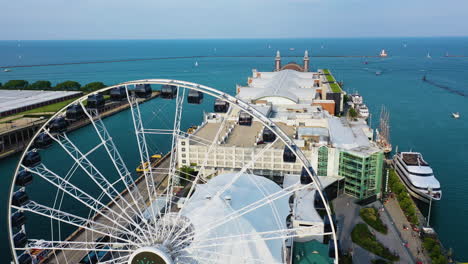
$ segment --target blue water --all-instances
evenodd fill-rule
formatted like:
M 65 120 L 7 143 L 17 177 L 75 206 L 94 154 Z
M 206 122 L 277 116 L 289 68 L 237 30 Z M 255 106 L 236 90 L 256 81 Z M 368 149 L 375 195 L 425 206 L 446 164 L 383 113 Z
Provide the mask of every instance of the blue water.
M 37 80 L 49 80 L 55 83 L 67 80 L 76 80 L 83 84 L 93 81 L 101 81 L 109 85 L 129 80 L 152 78 L 171 78 L 197 82 L 234 94 L 236 84 L 244 84 L 253 67 L 263 71 L 272 71 L 274 53 L 278 48 L 283 55 L 300 55 L 308 48 L 310 56 L 345 55 L 376 55 L 383 47 L 390 54 L 390 58 L 335 58 L 329 57 L 311 58 L 311 68 L 330 68 L 336 78 L 345 82 L 345 88 L 348 92 L 359 91 L 373 114 L 372 126 L 378 126 L 378 117 L 381 106 L 385 104 L 391 115 L 391 138 L 394 146 L 398 145 L 399 150 L 413 150 L 422 152 L 435 171 L 443 189 L 443 200 L 434 205 L 430 222 L 437 230 L 446 248 L 452 247 L 459 260 L 468 259 L 464 243 L 468 233 L 468 224 L 465 220 L 468 216 L 468 162 L 466 158 L 468 145 L 466 138 L 468 125 L 468 57 L 445 58 L 445 54 L 468 56 L 468 38 L 384 38 L 380 39 L 287 39 L 265 40 L 144 40 L 108 41 L 0 41 L 0 65 L 23 65 L 182 56 L 220 55 L 271 56 L 271 58 L 214 58 L 169 60 L 22 68 L 15 68 L 9 73 L 0 72 L 0 83 L 13 79 L 23 79 L 33 82 Z M 138 163 L 128 112 L 123 112 L 104 120 L 110 131 L 120 131 L 112 136 L 122 144 L 119 146 L 130 168 Z M 6 200 L 12 175 L 18 156 L 0 161 L 0 194 L 1 209 L 0 252 L 8 252 L 6 228 Z M 70 138 L 85 149 L 90 147 L 93 140 L 92 128 L 88 127 L 71 133 Z M 30 194 L 35 200 L 46 201 L 56 198 L 46 189 L 32 189 Z M 185 109 L 193 119 L 183 121 L 185 128 L 200 121 L 201 110 Z M 64 155 L 47 155 L 46 162 L 59 165 L 68 162 Z M 142 110 L 151 120 L 153 106 L 164 103 L 158 99 L 143 105 Z M 450 89 L 443 89 L 420 81 L 425 73 L 430 80 Z M 460 112 L 461 117 L 458 121 L 451 118 L 450 112 Z M 59 153 L 59 148 L 55 146 L 47 150 L 50 154 Z M 204 104 L 205 110 L 211 110 L 212 105 L 209 99 Z M 300 62 L 300 58 L 284 58 L 283 62 L 295 61 Z M 96 160 L 106 154 L 98 152 L 92 155 Z M 153 122 L 160 121 L 165 114 L 158 112 L 158 117 Z M 44 229 L 27 230 L 41 235 Z M 433 59 L 425 58 L 428 51 Z M 382 75 L 376 76 L 375 71 L 381 71 Z M 192 66 L 196 60 L 200 67 Z M 293 46 L 296 51 L 288 51 Z M 110 169 L 103 165 L 102 170 Z M 71 201 L 67 206 L 73 207 Z

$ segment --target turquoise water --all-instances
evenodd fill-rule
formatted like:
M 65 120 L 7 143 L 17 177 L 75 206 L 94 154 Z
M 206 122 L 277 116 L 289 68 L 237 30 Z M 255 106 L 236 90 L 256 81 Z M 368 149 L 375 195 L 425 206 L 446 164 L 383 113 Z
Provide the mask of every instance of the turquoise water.
M 468 259 L 468 252 L 464 251 L 464 238 L 468 236 L 468 224 L 465 220 L 468 216 L 468 162 L 466 158 L 468 144 L 465 137 L 468 131 L 468 57 L 445 58 L 445 53 L 468 56 L 468 38 L 419 38 L 399 39 L 391 38 L 386 39 L 334 39 L 228 40 L 186 40 L 96 41 L 0 41 L 0 65 L 22 65 L 179 56 L 208 55 L 229 56 L 233 55 L 260 56 L 271 56 L 271 58 L 214 58 L 169 60 L 22 68 L 15 68 L 9 73 L 0 72 L 0 83 L 12 79 L 24 79 L 32 82 L 38 80 L 50 80 L 54 83 L 67 80 L 75 80 L 81 82 L 102 81 L 109 85 L 128 80 L 150 78 L 171 78 L 197 82 L 234 94 L 236 84 L 244 84 L 253 67 L 267 72 L 273 69 L 273 57 L 276 49 L 280 49 L 283 55 L 301 55 L 306 48 L 311 55 L 376 55 L 383 47 L 390 53 L 390 58 L 335 58 L 329 57 L 311 58 L 311 68 L 330 68 L 337 79 L 345 81 L 345 88 L 348 92 L 359 91 L 373 114 L 372 126 L 376 127 L 381 106 L 385 104 L 391 115 L 391 135 L 393 146 L 398 145 L 399 150 L 413 150 L 421 152 L 434 169 L 443 187 L 443 200 L 434 205 L 431 222 L 439 233 L 445 247 L 452 247 L 460 260 Z M 122 142 L 119 147 L 130 167 L 138 163 L 135 150 L 134 137 L 131 133 L 128 112 L 123 112 L 104 120 L 109 129 L 118 132 L 112 136 Z M 8 252 L 5 215 L 7 194 L 12 175 L 18 156 L 13 156 L 0 162 L 0 194 L 1 209 L 0 252 Z M 85 147 L 93 142 L 92 128 L 85 128 L 70 134 L 71 139 Z M 61 164 L 67 161 L 62 155 L 52 155 L 59 152 L 58 146 L 48 150 L 47 162 Z M 33 190 L 30 195 L 39 200 L 50 200 L 56 197 L 46 190 Z M 185 128 L 200 121 L 201 112 L 187 110 L 193 119 L 184 121 Z M 143 105 L 144 114 L 150 119 L 152 106 L 160 103 L 157 99 Z M 450 89 L 443 89 L 420 81 L 425 73 L 430 80 Z M 461 117 L 458 121 L 451 118 L 450 112 L 460 112 Z M 203 105 L 208 111 L 213 107 L 209 99 Z M 295 61 L 300 62 L 298 58 L 284 58 L 282 62 Z M 425 58 L 429 51 L 433 59 Z M 376 76 L 375 71 L 382 71 L 382 75 Z M 297 51 L 289 51 L 288 47 L 294 47 Z M 200 67 L 192 66 L 196 60 Z M 41 234 L 40 228 L 32 231 Z M 99 153 L 94 158 L 99 159 Z M 125 139 L 131 137 L 132 141 Z

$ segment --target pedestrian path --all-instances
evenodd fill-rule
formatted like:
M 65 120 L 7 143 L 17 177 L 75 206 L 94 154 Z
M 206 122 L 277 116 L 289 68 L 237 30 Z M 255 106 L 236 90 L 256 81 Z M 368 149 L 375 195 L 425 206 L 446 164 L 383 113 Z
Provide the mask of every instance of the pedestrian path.
M 393 221 L 393 225 L 397 228 L 400 235 L 403 241 L 407 242 L 408 249 L 414 257 L 415 261 L 420 261 L 424 263 L 430 263 L 430 258 L 424 254 L 423 250 L 422 242 L 417 231 L 413 231 L 410 224 L 406 218 L 403 212 L 400 207 L 396 198 L 389 198 L 385 204 L 384 207 L 386 211 Z M 403 226 L 409 227 L 404 231 Z

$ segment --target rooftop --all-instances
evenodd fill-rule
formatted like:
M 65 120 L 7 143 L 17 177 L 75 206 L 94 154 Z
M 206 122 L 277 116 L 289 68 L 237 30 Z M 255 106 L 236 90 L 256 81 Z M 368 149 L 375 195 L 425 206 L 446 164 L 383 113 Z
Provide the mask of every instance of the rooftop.
M 43 91 L 21 90 L 0 90 L 0 113 L 40 103 L 62 98 L 68 96 L 81 94 L 81 92 L 73 91 Z

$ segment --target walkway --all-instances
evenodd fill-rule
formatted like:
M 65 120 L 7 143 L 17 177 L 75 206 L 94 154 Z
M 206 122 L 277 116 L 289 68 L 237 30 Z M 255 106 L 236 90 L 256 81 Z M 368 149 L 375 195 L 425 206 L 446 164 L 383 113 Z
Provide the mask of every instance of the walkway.
M 362 206 L 355 204 L 355 199 L 346 195 L 342 195 L 333 201 L 334 208 L 338 223 L 338 238 L 342 247 L 343 252 L 352 251 L 353 253 L 353 263 L 371 263 L 372 259 L 380 258 L 364 249 L 353 243 L 351 239 L 351 231 L 357 223 L 363 222 L 359 215 L 359 211 Z M 393 252 L 400 256 L 400 261 L 394 263 L 414 263 L 413 260 L 408 251 L 404 246 L 395 227 L 391 224 L 391 220 L 387 214 L 382 214 L 381 217 L 384 223 L 387 224 L 389 231 L 387 235 L 381 234 L 375 230 L 374 232 L 378 240 Z M 369 205 L 378 208 L 382 206 L 380 202 L 378 201 Z
M 421 252 L 423 247 L 421 239 L 418 236 L 418 232 L 413 231 L 403 212 L 400 207 L 396 198 L 389 198 L 387 202 L 384 206 L 385 206 L 386 211 L 393 220 L 395 225 L 398 229 L 399 233 L 403 240 L 408 242 L 408 247 L 411 253 L 417 261 L 421 261 L 424 263 L 430 263 L 430 258 Z M 409 228 L 408 230 L 403 230 L 403 224 Z

